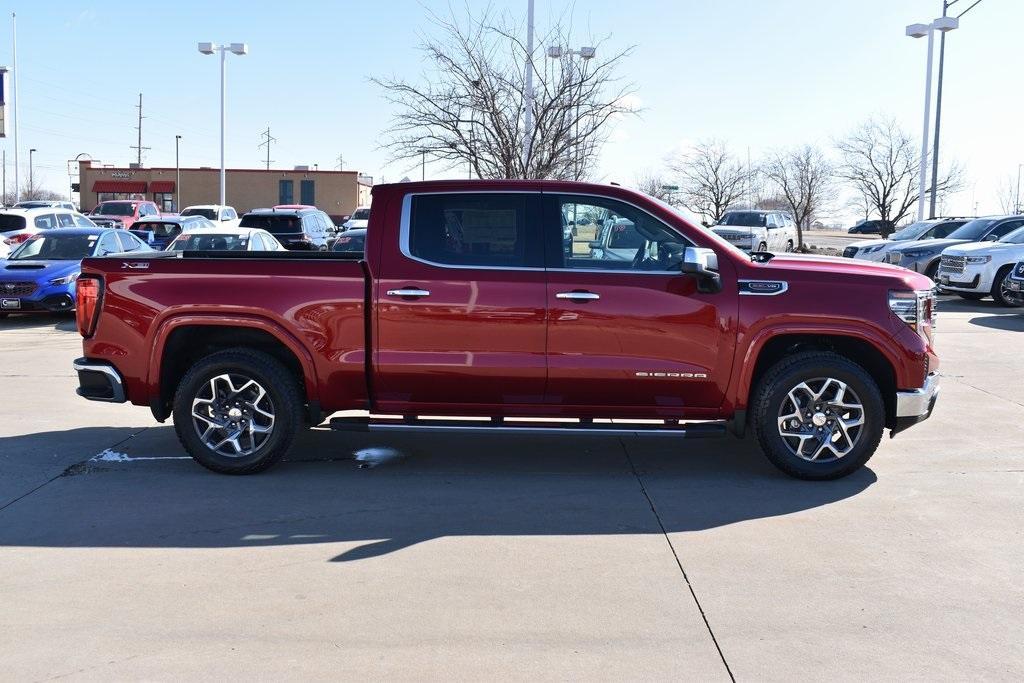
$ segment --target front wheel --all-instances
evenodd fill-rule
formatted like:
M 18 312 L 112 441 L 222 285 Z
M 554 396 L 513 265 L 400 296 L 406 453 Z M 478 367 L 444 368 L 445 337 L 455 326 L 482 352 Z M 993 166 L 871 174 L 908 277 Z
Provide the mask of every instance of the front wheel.
M 296 378 L 277 360 L 268 354 L 253 350 L 241 349 L 217 352 L 198 361 L 187 373 L 177 388 L 173 405 L 173 421 L 179 441 L 198 463 L 213 471 L 230 474 L 246 474 L 261 471 L 276 463 L 289 448 L 297 430 L 303 423 L 303 401 Z
M 750 407 L 754 431 L 765 454 L 772 463 L 785 473 L 800 479 L 823 480 L 841 478 L 862 467 L 877 449 L 884 428 L 885 416 L 883 399 L 877 384 L 863 368 L 846 358 L 831 352 L 802 352 L 781 360 L 766 372 L 756 390 Z
M 995 302 L 1003 306 L 1010 307 L 1019 307 L 1024 305 L 1024 296 L 1009 289 L 1009 280 L 1012 269 L 1012 265 L 1008 265 L 1000 269 L 995 277 L 991 291 L 991 295 Z
M 758 247 L 757 251 L 762 252 L 766 252 L 768 251 L 768 247 L 766 243 L 765 242 L 761 242 Z
M 794 243 L 792 240 L 788 240 L 786 246 L 785 251 L 788 253 L 792 253 L 794 250 Z

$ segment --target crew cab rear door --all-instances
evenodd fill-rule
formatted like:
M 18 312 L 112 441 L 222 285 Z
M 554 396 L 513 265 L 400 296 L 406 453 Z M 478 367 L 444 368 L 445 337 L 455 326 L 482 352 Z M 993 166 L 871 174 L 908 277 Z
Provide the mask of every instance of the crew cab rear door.
M 544 193 L 548 262 L 547 302 L 548 310 L 548 404 L 586 407 L 586 411 L 670 417 L 690 408 L 720 407 L 728 381 L 734 345 L 721 321 L 722 307 L 735 303 L 734 294 L 698 294 L 696 278 L 681 273 L 683 250 L 692 245 L 686 238 L 644 210 L 626 202 L 602 196 Z M 606 250 L 595 250 L 588 246 L 594 232 L 610 228 Z M 562 245 L 562 222 L 574 227 L 572 245 Z M 606 252 L 631 248 L 631 259 L 606 257 Z
M 514 412 L 511 406 L 542 404 L 545 385 L 545 281 L 539 191 L 493 192 L 435 191 L 404 195 L 399 220 L 380 221 L 372 227 L 390 231 L 380 236 L 380 264 L 375 282 L 376 328 L 374 390 L 379 410 L 391 412 L 458 409 L 497 415 Z

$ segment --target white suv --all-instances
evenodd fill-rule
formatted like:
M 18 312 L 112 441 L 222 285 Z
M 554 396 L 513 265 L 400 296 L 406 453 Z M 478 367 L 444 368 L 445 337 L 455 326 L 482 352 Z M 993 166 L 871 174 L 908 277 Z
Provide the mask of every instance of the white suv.
M 197 205 L 184 208 L 179 215 L 184 216 L 189 216 L 196 215 L 201 216 L 213 222 L 219 227 L 226 227 L 235 228 L 239 227 L 240 219 L 234 207 L 219 205 Z
M 13 208 L 0 210 L 0 239 L 10 247 L 16 246 L 42 230 L 65 227 L 97 227 L 90 219 L 77 212 L 61 208 Z
M 726 212 L 719 223 L 711 228 L 717 234 L 734 245 L 746 251 L 792 252 L 797 244 L 797 233 L 795 223 L 787 211 L 736 210 Z
M 990 295 L 1000 305 L 1014 307 L 1024 305 L 1024 301 L 1017 292 L 1011 290 L 1009 281 L 1015 264 L 1024 259 L 1024 226 L 1007 234 L 998 240 L 963 244 L 949 247 L 942 252 L 937 275 L 938 284 L 942 290 L 955 293 L 966 299 L 980 299 Z

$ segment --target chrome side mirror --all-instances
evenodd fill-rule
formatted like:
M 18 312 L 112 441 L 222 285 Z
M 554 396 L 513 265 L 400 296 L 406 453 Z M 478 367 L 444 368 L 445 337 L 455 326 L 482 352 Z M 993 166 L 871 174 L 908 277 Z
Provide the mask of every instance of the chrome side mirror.
M 718 272 L 718 262 L 716 253 L 712 249 L 696 247 L 686 247 L 681 268 L 683 274 L 691 275 L 697 278 L 698 291 L 704 293 L 716 293 L 722 290 L 721 278 Z

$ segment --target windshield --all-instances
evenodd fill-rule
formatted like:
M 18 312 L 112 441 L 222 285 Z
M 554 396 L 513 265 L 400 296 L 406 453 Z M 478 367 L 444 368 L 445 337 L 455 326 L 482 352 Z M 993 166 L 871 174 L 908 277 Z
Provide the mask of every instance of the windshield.
M 370 215 L 370 209 L 364 209 L 358 209 L 351 215 L 350 220 L 368 220 Z
M 722 218 L 718 225 L 733 226 L 758 227 L 762 227 L 766 226 L 766 214 L 758 212 L 727 212 Z
M 948 235 L 948 239 L 961 239 L 971 241 L 979 241 L 989 227 L 998 219 L 985 218 L 987 219 L 976 219 L 968 222 Z
M 1024 227 L 1022 227 L 1009 233 L 1000 239 L 999 241 L 1004 243 L 1019 244 L 1024 244 Z
M 50 234 L 33 236 L 9 256 L 9 260 L 80 260 L 92 254 L 93 249 L 99 236 L 88 234 L 77 234 L 61 235 Z
M 899 241 L 915 239 L 925 232 L 927 229 L 936 223 L 928 221 L 920 221 L 905 227 L 891 234 L 889 240 Z
M 336 241 L 333 247 L 333 251 L 338 252 L 364 252 L 365 234 L 353 234 L 355 235 L 342 234 Z
M 168 250 L 173 251 L 246 251 L 248 244 L 248 235 L 205 233 L 187 233 L 177 238 L 171 245 Z
M 155 238 L 172 237 L 181 233 L 181 226 L 175 223 L 159 222 L 135 222 L 130 229 L 133 231 L 151 231 Z
M 182 211 L 181 216 L 201 216 L 210 220 L 217 220 L 217 210 L 210 208 L 188 208 Z
M 24 216 L 11 214 L 0 214 L 0 231 L 10 231 L 23 229 L 26 225 L 26 219 Z
M 126 216 L 131 216 L 135 214 L 136 204 L 131 202 L 104 202 L 97 206 L 93 213 L 99 215 Z
M 293 215 L 251 214 L 247 214 L 241 219 L 240 226 L 242 227 L 257 228 L 265 230 L 275 235 L 293 233 L 299 233 L 303 232 L 301 222 L 301 218 Z

